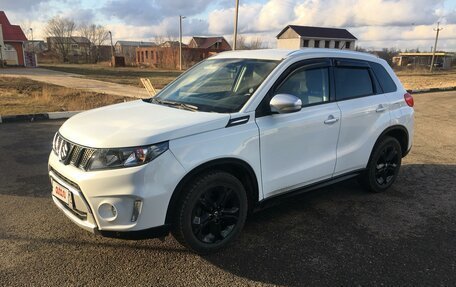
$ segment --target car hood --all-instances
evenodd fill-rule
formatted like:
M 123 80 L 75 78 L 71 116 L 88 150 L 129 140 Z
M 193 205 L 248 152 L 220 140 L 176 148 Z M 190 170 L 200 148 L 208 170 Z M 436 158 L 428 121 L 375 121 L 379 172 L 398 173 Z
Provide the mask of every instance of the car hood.
M 67 120 L 62 126 L 59 131 L 62 136 L 68 140 L 84 146 L 98 148 L 127 147 L 151 144 L 217 129 L 225 127 L 230 118 L 229 114 L 198 112 L 184 110 L 166 106 L 149 103 L 140 100 L 108 106 L 80 113 Z

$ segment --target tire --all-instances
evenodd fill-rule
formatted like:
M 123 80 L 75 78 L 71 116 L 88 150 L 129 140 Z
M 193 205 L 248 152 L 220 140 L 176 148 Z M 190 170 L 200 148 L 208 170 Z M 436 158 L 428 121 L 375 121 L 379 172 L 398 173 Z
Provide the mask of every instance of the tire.
M 401 146 L 397 139 L 388 136 L 382 139 L 374 148 L 369 161 L 365 172 L 361 174 L 359 180 L 362 185 L 371 192 L 378 193 L 386 191 L 395 181 L 398 175 L 401 164 L 402 154 Z
M 245 223 L 248 211 L 247 195 L 244 187 L 240 180 L 231 174 L 223 171 L 214 171 L 200 175 L 185 187 L 184 194 L 176 210 L 172 233 L 178 242 L 197 253 L 202 254 L 207 254 L 215 252 L 229 245 L 240 233 Z

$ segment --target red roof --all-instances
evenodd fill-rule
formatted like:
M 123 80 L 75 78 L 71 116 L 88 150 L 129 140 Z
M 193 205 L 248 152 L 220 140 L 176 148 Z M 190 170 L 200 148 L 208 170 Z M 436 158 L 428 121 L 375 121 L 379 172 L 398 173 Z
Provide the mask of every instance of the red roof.
M 24 33 L 19 25 L 11 25 L 4 11 L 0 11 L 0 23 L 2 26 L 3 36 L 3 40 L 6 41 L 27 41 L 27 39 Z

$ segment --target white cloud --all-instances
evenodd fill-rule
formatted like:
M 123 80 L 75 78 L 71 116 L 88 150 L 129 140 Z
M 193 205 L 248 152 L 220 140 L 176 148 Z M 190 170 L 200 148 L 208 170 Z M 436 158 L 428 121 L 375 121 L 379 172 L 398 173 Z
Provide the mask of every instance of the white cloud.
M 239 15 L 239 31 L 243 33 L 268 32 L 266 38 L 270 39 L 272 35 L 276 35 L 284 27 L 289 24 L 316 26 L 348 28 L 359 40 L 361 46 L 390 47 L 401 44 L 406 48 L 414 48 L 418 45 L 429 47 L 435 36 L 433 29 L 435 23 L 440 20 L 446 27 L 441 37 L 441 47 L 445 47 L 449 50 L 455 50 L 456 48 L 445 42 L 456 38 L 456 11 L 445 9 L 443 0 L 343 0 L 305 0 L 301 1 L 283 0 L 269 0 L 266 4 L 252 3 L 241 5 Z M 232 32 L 234 8 L 226 8 L 210 12 L 208 19 L 210 33 L 221 33 L 226 34 Z M 380 44 L 385 46 L 375 46 Z

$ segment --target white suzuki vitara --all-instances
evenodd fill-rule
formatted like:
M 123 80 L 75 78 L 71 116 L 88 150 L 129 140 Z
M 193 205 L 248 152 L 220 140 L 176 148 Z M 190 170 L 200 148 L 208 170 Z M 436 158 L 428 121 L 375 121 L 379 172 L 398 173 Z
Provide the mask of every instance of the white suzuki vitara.
M 305 49 L 296 51 L 280 50 L 238 51 L 221 53 L 196 65 L 167 86 L 156 97 L 96 109 L 78 114 L 66 121 L 55 136 L 49 160 L 49 173 L 52 184 L 52 197 L 56 205 L 80 227 L 102 235 L 124 238 L 163 237 L 171 231 L 179 242 L 199 253 L 208 253 L 222 248 L 240 234 L 248 213 L 277 199 L 352 177 L 357 176 L 368 190 L 381 193 L 392 185 L 398 174 L 402 159 L 411 148 L 413 132 L 413 98 L 404 88 L 385 61 L 368 54 L 328 49 Z

